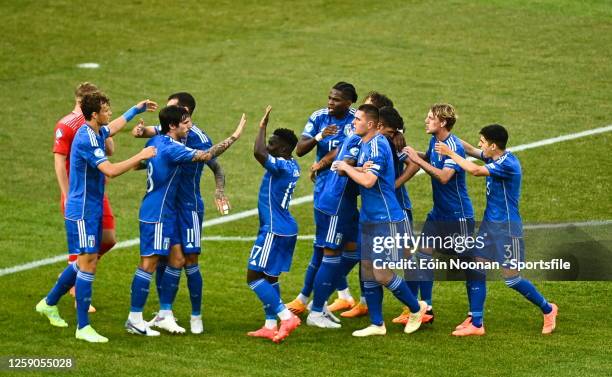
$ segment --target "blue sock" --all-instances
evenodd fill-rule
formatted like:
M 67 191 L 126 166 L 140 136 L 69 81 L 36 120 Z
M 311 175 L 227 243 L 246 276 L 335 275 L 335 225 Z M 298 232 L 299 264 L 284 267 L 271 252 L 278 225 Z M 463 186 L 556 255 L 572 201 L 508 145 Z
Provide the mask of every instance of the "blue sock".
M 507 279 L 505 279 L 506 285 L 520 293 L 531 302 L 540 308 L 544 314 L 548 314 L 552 311 L 552 307 L 543 296 L 537 289 L 530 281 L 519 276 Z
M 264 305 L 265 318 L 268 320 L 275 320 L 276 318 L 276 312 L 274 312 L 274 307 L 270 306 L 266 306 Z M 271 284 L 271 285 L 279 296 L 279 303 L 282 303 L 280 299 L 280 286 L 278 282 L 276 282 Z
M 78 328 L 80 329 L 90 324 L 89 321 L 88 312 L 91 301 L 92 291 L 92 286 L 95 275 L 88 272 L 78 271 L 75 286 L 76 293 L 77 313 Z
M 254 291 L 262 303 L 267 314 L 269 310 L 275 314 L 281 312 L 285 307 L 281 300 L 279 295 L 274 287 L 266 280 L 262 278 L 249 283 L 249 287 Z
M 135 272 L 131 287 L 131 305 L 130 312 L 142 312 L 148 296 L 149 292 L 150 283 L 153 275 L 139 268 Z
M 187 284 L 189 292 L 192 309 L 192 315 L 196 316 L 201 314 L 202 297 L 203 283 L 202 276 L 198 264 L 192 264 L 194 265 L 184 266 L 187 277 Z
M 416 313 L 420 310 L 420 306 L 418 301 L 414 295 L 411 292 L 406 282 L 400 277 L 394 274 L 392 279 L 390 281 L 386 286 L 395 296 L 399 300 L 405 305 L 409 307 L 412 313 Z
M 411 292 L 418 299 L 420 282 L 418 280 L 418 273 L 416 269 L 410 268 L 406 268 L 404 271 L 404 279 L 408 285 Z M 410 260 L 417 262 L 412 254 Z
M 419 281 L 420 295 L 422 300 L 427 302 L 430 307 L 432 304 L 432 296 L 434 276 L 434 269 L 419 269 Z M 423 259 L 428 261 L 432 261 L 432 255 L 425 253 L 417 252 L 417 259 Z
M 486 271 L 477 269 L 470 269 L 465 271 L 466 277 L 466 288 L 468 291 L 469 310 L 472 316 L 472 324 L 476 327 L 481 327 L 483 323 L 484 304 L 485 302 L 487 292 L 486 283 Z
M 381 285 L 376 282 L 367 281 L 363 283 L 362 293 L 365 298 L 367 303 L 370 320 L 372 324 L 379 326 L 383 324 L 382 301 L 383 303 L 383 290 Z
M 304 280 L 304 284 L 301 292 L 304 296 L 308 297 L 311 295 L 313 288 L 315 277 L 323 258 L 323 248 L 315 246 L 313 246 L 313 254 L 310 262 L 307 268 Z
M 160 298 L 160 310 L 171 310 L 174 301 L 178 290 L 181 274 L 182 269 L 173 267 L 168 265 L 165 270 L 163 275 L 162 282 L 162 286 Z
M 340 277 L 338 281 L 336 289 L 340 291 L 348 288 L 348 284 L 347 277 L 350 272 L 353 268 L 359 261 L 359 254 L 355 251 L 344 251 L 342 254 L 341 260 Z
M 313 298 L 312 311 L 317 312 L 323 312 L 323 306 L 335 289 L 337 284 L 341 267 L 341 256 L 325 256 L 322 258 L 322 262 L 317 272 L 314 283 L 314 294 Z
M 155 278 L 156 287 L 158 296 L 161 302 L 162 283 L 162 279 L 167 265 L 166 261 L 159 260 L 156 267 Z
M 56 305 L 60 298 L 70 290 L 70 288 L 74 286 L 76 281 L 78 269 L 76 262 L 67 266 L 61 274 L 53 287 L 48 294 L 46 298 L 46 303 L 51 306 Z
M 471 296 L 470 292 L 471 286 L 471 282 L 467 276 L 466 277 L 465 285 L 466 291 L 466 295 L 468 302 L 468 310 L 471 316 Z

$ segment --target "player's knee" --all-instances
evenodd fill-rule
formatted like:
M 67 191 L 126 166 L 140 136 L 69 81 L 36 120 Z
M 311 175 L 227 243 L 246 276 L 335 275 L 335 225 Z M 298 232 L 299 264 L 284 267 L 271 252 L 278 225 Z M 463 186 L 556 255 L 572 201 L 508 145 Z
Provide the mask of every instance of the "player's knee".
M 387 270 L 379 269 L 374 268 L 373 271 L 374 279 L 380 284 L 385 285 L 389 283 L 393 276 L 393 273 Z
M 185 265 L 189 266 L 190 265 L 198 264 L 198 259 L 199 259 L 197 254 L 188 254 L 186 255 L 185 256 Z
M 324 251 L 324 256 L 331 257 L 341 255 L 341 250 L 335 250 L 327 248 L 325 248 Z
M 247 271 L 246 280 L 247 284 L 249 284 L 264 277 L 263 273 L 249 269 Z

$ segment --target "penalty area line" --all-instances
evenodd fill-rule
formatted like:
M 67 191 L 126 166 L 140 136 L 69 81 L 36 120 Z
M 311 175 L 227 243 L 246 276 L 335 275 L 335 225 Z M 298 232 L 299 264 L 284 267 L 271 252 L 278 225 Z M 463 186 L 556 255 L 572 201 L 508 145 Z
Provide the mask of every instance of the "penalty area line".
M 612 131 L 612 125 L 605 126 L 583 131 L 559 136 L 508 148 L 509 151 L 516 152 L 576 139 Z M 15 266 L 0 269 L 0 277 L 11 274 L 36 268 L 66 260 L 66 254 L 62 254 L 46 258 Z M 257 208 L 236 213 L 231 215 L 223 216 L 204 221 L 202 227 L 204 228 L 234 221 L 256 215 L 258 212 Z M 113 249 L 119 249 L 134 246 L 139 244 L 139 238 L 135 238 L 124 241 L 118 242 Z M 292 200 L 290 206 L 313 202 L 313 195 L 307 195 Z M 421 175 L 424 173 L 421 169 L 416 175 Z M 207 240 L 205 236 L 201 240 Z M 216 241 L 212 239 L 208 241 Z

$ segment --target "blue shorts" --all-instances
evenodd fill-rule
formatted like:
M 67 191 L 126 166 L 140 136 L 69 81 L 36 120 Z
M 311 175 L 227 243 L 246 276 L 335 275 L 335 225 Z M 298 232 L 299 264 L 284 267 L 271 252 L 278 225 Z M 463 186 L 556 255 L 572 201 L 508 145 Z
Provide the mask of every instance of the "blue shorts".
M 398 235 L 402 236 L 400 230 L 403 222 L 387 223 L 361 223 L 361 259 L 370 261 L 397 262 L 403 257 L 401 239 L 398 246 Z
M 176 230 L 176 222 L 172 221 L 165 221 L 167 222 L 152 223 L 140 222 L 140 256 L 147 256 L 157 255 L 161 256 L 168 256 L 171 246 L 181 243 Z
M 352 216 L 348 216 L 340 212 L 339 215 L 333 216 L 315 209 L 315 225 L 316 227 L 315 246 L 327 248 L 333 250 L 341 250 L 345 241 L 345 236 L 347 233 L 347 225 L 349 225 L 352 220 Z
M 508 223 L 501 223 L 483 222 L 480 226 L 477 238 L 480 242 L 471 250 L 471 256 L 498 262 L 502 267 L 509 268 L 514 268 L 513 265 L 520 262 L 524 262 L 525 254 L 524 238 L 512 236 L 508 229 Z
M 183 254 L 200 254 L 201 250 L 201 229 L 204 213 L 188 210 L 177 210 L 178 224 L 178 231 Z
M 73 220 L 65 219 L 65 224 L 67 237 L 67 241 L 69 254 L 93 254 L 99 252 L 100 245 L 102 237 L 102 215 L 98 218 L 91 219 Z
M 297 235 L 289 236 L 282 236 L 260 230 L 260 231 L 250 253 L 247 268 L 254 271 L 259 271 L 269 276 L 278 276 L 283 272 L 289 272 L 297 238 Z
M 446 254 L 454 254 L 463 252 L 457 249 L 451 245 L 465 244 L 466 239 L 469 237 L 473 238 L 475 226 L 474 218 L 461 218 L 457 219 L 439 218 L 429 213 L 423 226 L 420 246 L 428 248 L 432 248 Z

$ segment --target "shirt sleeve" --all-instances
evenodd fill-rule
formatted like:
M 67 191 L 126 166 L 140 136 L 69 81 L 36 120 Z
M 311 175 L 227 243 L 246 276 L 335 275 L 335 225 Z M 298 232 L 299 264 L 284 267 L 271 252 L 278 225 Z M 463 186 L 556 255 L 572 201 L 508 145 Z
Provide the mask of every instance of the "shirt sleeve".
M 161 133 L 161 124 L 157 124 L 159 125 L 153 126 L 153 129 L 155 133 L 155 135 L 160 135 Z
M 100 135 L 106 140 L 109 136 L 110 138 L 110 128 L 106 125 L 105 125 L 100 128 Z
M 286 168 L 287 161 L 283 159 L 276 158 L 271 155 L 268 155 L 268 157 L 264 164 L 264 168 L 272 174 L 275 175 L 280 175 Z
M 95 167 L 104 162 L 108 160 L 104 149 L 97 145 L 92 145 L 89 141 L 84 143 L 79 143 L 77 147 L 79 152 L 85 159 L 90 166 Z
M 346 148 L 343 154 L 340 158 L 342 160 L 357 160 L 360 150 L 359 141 L 360 143 L 360 139 L 357 135 L 357 137 L 354 135 L 350 137 L 350 138 L 347 142 Z
M 56 153 L 67 156 L 70 152 L 71 145 L 73 141 L 75 133 L 73 129 L 69 127 L 62 123 L 57 123 L 55 129 L 55 136 L 53 148 L 53 153 Z
M 460 172 L 464 170 L 453 160 L 449 157 L 445 155 L 443 168 L 449 168 L 455 170 L 456 172 Z M 464 158 L 465 158 L 465 152 L 462 147 L 458 147 L 454 149 L 453 149 L 458 155 Z
M 197 150 L 187 147 L 179 142 L 173 142 L 168 150 L 171 159 L 174 163 L 179 164 L 192 161 L 195 154 Z
M 513 173 L 514 175 L 514 170 L 512 166 L 507 159 L 508 158 L 503 158 L 503 161 L 501 158 L 496 161 L 489 159 L 485 166 L 489 172 L 492 177 L 498 178 L 505 179 L 509 178 Z
M 318 134 L 319 130 L 318 122 L 314 112 L 309 118 L 306 124 L 302 133 L 302 136 L 307 136 L 305 137 L 313 138 Z
M 372 161 L 373 165 L 366 171 L 375 174 L 378 178 L 381 172 L 387 167 L 387 162 L 386 157 L 384 152 L 385 150 L 381 145 L 381 138 L 377 138 L 372 145 L 370 152 L 365 161 Z

